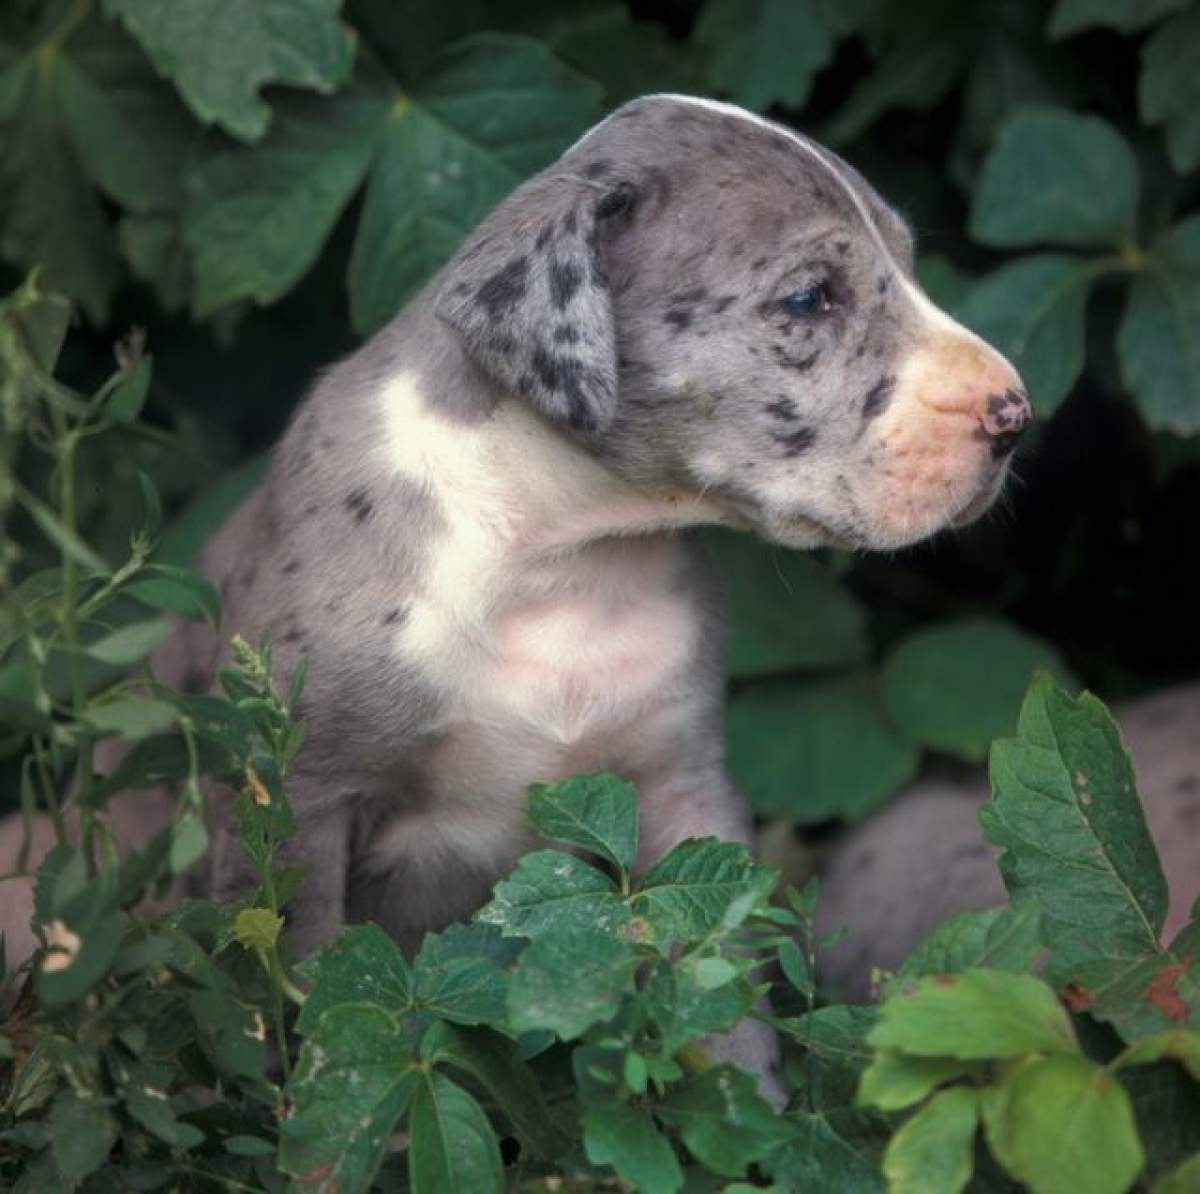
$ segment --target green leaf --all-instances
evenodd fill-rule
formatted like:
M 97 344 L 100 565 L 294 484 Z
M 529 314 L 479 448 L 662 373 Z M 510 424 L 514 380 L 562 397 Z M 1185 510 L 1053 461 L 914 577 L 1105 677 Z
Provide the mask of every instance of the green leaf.
M 855 1103 L 862 1073 L 872 1061 L 873 1052 L 866 1042 L 867 1035 L 878 1019 L 877 1008 L 835 1004 L 781 1023 L 781 1027 L 805 1052 L 790 1071 L 797 1086 L 804 1090 L 806 1105 L 814 1111 L 824 1112 L 832 1108 L 845 1108 Z
M 148 395 L 153 365 L 152 358 L 148 355 L 140 358 L 113 391 L 104 406 L 107 416 L 120 424 L 134 422 L 140 413 Z
M 992 1152 L 1013 1177 L 1027 1184 L 1034 1194 L 1071 1194 L 1086 1189 L 1091 1194 L 1124 1194 L 1142 1168 L 1143 1156 L 1128 1095 L 1110 1075 L 1083 1057 L 1059 1054 L 1028 1059 L 1003 1075 L 1001 1082 L 983 1093 L 982 1106 L 986 1136 Z
M 879 1171 L 879 1160 L 889 1133 L 874 1113 L 845 1109 L 837 1109 L 827 1113 L 813 1114 L 802 1110 L 792 1114 L 797 1138 L 771 1158 L 764 1166 L 772 1178 L 787 1190 L 819 1192 L 823 1194 L 883 1194 L 885 1187 Z
M 61 551 L 84 567 L 102 576 L 108 576 L 110 569 L 104 560 L 86 544 L 80 536 L 64 524 L 53 509 L 31 494 L 19 494 L 18 499 L 40 531 Z
M 1049 982 L 1071 989 L 1072 1002 L 1113 1023 L 1124 1036 L 1137 1036 L 1172 1028 L 1200 1008 L 1200 982 L 1191 975 L 1185 932 L 1170 951 L 1158 942 L 1167 907 L 1167 888 L 1137 795 L 1130 761 L 1117 728 L 1100 702 L 1086 693 L 1076 700 L 1043 677 L 1033 685 L 1023 705 L 1017 738 L 995 743 L 991 755 L 992 800 L 979 814 L 987 839 L 1004 850 L 999 862 L 1013 900 L 1036 903 L 1042 914 L 1042 936 L 1051 953 L 1046 972 Z
M 271 113 L 258 94 L 265 85 L 286 84 L 328 93 L 347 79 L 355 46 L 350 31 L 337 18 L 342 0 L 260 0 L 249 7 L 237 0 L 191 0 L 186 4 L 161 4 L 153 0 L 104 0 L 108 15 L 118 17 L 143 47 L 159 72 L 172 79 L 190 108 L 203 123 L 217 123 L 233 135 L 247 141 L 259 140 L 267 130 Z
M 1017 1057 L 1030 1052 L 1076 1052 L 1078 1047 L 1069 1017 L 1049 986 L 1032 976 L 972 968 L 959 975 L 918 978 L 913 988 L 888 995 L 880 1010 L 880 1019 L 867 1038 L 872 1046 L 896 1049 L 917 1056 L 970 1060 Z
M 484 1112 L 470 1094 L 436 1071 L 420 1071 L 409 1115 L 409 1180 L 414 1194 L 500 1194 L 505 1188 L 498 1142 Z
M 632 871 L 637 855 L 638 831 L 638 798 L 636 788 L 613 774 L 578 775 L 555 785 L 534 784 L 529 792 L 529 817 L 535 829 L 544 837 L 578 846 L 611 862 L 626 874 Z
M 729 982 L 713 990 L 705 988 L 699 980 L 696 969 L 672 964 L 663 959 L 656 964 L 642 996 L 647 1013 L 658 1029 L 662 1051 L 666 1056 L 674 1056 L 685 1043 L 709 1034 L 728 1031 L 740 1020 L 749 1014 L 754 1001 L 753 989 L 748 982 Z
M 767 545 L 746 534 L 714 529 L 703 532 L 699 538 L 722 579 L 730 605 L 729 672 L 735 679 L 808 669 L 842 668 L 864 661 L 869 653 L 865 609 L 832 573 L 808 554 Z
M 602 89 L 562 65 L 539 43 L 523 37 L 483 34 L 461 41 L 447 53 L 438 71 L 412 94 L 403 94 L 393 102 L 371 175 L 353 249 L 348 278 L 354 327 L 364 334 L 378 329 L 452 254 L 460 241 L 504 196 L 563 149 L 598 116 Z
M 898 1050 L 885 1048 L 878 1051 L 873 1061 L 862 1074 L 858 1094 L 858 1104 L 886 1111 L 902 1110 L 924 1099 L 936 1088 L 946 1082 L 974 1071 L 977 1067 L 954 1058 L 911 1056 Z
M 412 966 L 414 988 L 412 1000 L 414 1009 L 427 1010 L 444 1019 L 460 1025 L 488 1025 L 502 1032 L 507 1031 L 506 1004 L 510 979 L 507 972 L 520 950 L 520 943 L 504 940 L 497 928 L 484 924 L 455 924 L 437 934 L 427 934 Z
M 763 1159 L 793 1135 L 791 1127 L 758 1095 L 755 1077 L 729 1066 L 717 1066 L 709 1069 L 672 1089 L 657 1106 L 656 1111 L 661 1118 L 678 1127 L 683 1141 L 693 1156 L 709 1169 L 726 1177 L 745 1177 L 748 1166 Z
M 647 921 L 654 943 L 660 945 L 697 940 L 721 928 L 736 928 L 756 906 L 766 901 L 779 875 L 774 868 L 754 864 L 745 845 L 706 838 L 687 840 L 670 851 L 646 875 L 631 901 L 635 914 Z
M 385 98 L 356 88 L 328 100 L 296 97 L 278 107 L 273 132 L 260 146 L 233 148 L 208 159 L 190 178 L 188 205 L 184 217 L 184 236 L 192 255 L 195 274 L 194 311 L 201 319 L 235 301 L 249 298 L 261 304 L 272 302 L 290 290 L 315 261 L 331 229 L 367 172 L 388 109 Z
M 118 1125 L 109 1110 L 98 1099 L 83 1099 L 68 1089 L 56 1098 L 49 1116 L 50 1137 L 55 1163 L 63 1177 L 74 1184 L 81 1181 L 105 1163 L 118 1135 Z
M 326 1011 L 341 1004 L 355 1003 L 372 1004 L 396 1013 L 411 1006 L 413 994 L 413 981 L 410 969 L 394 940 L 376 924 L 345 927 L 333 942 L 303 962 L 298 970 L 313 985 L 296 1021 L 296 1030 L 304 1036 L 312 1035 Z
M 584 1144 L 588 1160 L 597 1165 L 611 1165 L 621 1177 L 638 1189 L 656 1194 L 672 1194 L 683 1187 L 683 1174 L 671 1146 L 658 1129 L 647 1109 L 633 1104 L 603 1103 L 588 1107 L 583 1114 Z
M 1169 156 L 1174 167 L 1181 174 L 1194 170 L 1200 163 L 1200 74 L 1195 68 L 1194 48 L 1200 35 L 1200 9 L 1193 8 L 1159 27 L 1142 45 L 1138 95 L 1140 116 L 1145 124 L 1163 124 Z
M 282 917 L 274 913 L 269 908 L 256 907 L 242 909 L 234 919 L 234 933 L 237 940 L 245 949 L 269 951 L 275 947 L 284 922 Z
M 1178 1060 L 1196 1080 L 1200 1082 L 1200 1033 L 1175 1030 L 1145 1037 L 1124 1049 L 1109 1065 L 1109 1069 L 1114 1071 L 1130 1066 L 1151 1064 L 1166 1058 Z
M 1123 380 L 1135 396 L 1148 425 L 1186 435 L 1200 431 L 1200 216 L 1193 216 L 1173 227 L 1153 249 L 1146 267 L 1135 273 L 1116 341 Z
M 1083 30 L 1096 27 L 1112 28 L 1124 33 L 1130 33 L 1161 20 L 1163 16 L 1186 6 L 1188 0 L 1058 0 L 1050 19 L 1048 30 L 1052 37 L 1060 38 L 1070 36 Z
M 1052 107 L 1029 106 L 1017 111 L 1002 125 L 995 144 L 984 163 L 972 206 L 970 230 L 974 239 L 999 247 L 1030 245 L 1046 242 L 1070 245 L 1125 244 L 1135 239 L 1139 183 L 1136 159 L 1125 140 L 1105 120 Z
M 911 951 L 898 972 L 898 977 L 903 980 L 928 975 L 960 973 L 969 968 L 986 968 L 1024 974 L 1030 970 L 1039 947 L 1040 915 L 1036 905 L 964 912 L 941 925 Z
M 835 39 L 818 0 L 708 0 L 698 17 L 694 37 L 708 55 L 707 81 L 713 90 L 729 95 L 735 102 L 751 109 L 765 110 L 775 103 L 799 109 L 806 101 L 817 73 L 832 59 Z
M 611 933 L 620 931 L 631 920 L 629 907 L 609 877 L 575 856 L 554 850 L 543 850 L 524 855 L 509 878 L 497 884 L 493 898 L 477 915 L 478 921 L 499 926 L 506 935 L 517 935 L 533 939 L 576 929 Z
M 85 645 L 83 649 L 86 654 L 105 663 L 117 666 L 126 666 L 137 662 L 148 656 L 170 636 L 173 627 L 165 620 L 157 619 L 127 625 Z
M 593 930 L 575 929 L 537 939 L 526 948 L 513 975 L 508 996 L 509 1022 L 517 1033 L 538 1029 L 549 1029 L 565 1040 L 576 1038 L 594 1024 L 610 1019 L 616 1012 L 624 996 L 632 990 L 635 953 L 626 941 Z
M 214 627 L 220 619 L 220 603 L 216 591 L 208 580 L 199 574 L 185 569 L 163 564 L 149 564 L 138 573 L 140 578 L 123 587 L 122 591 L 146 606 L 171 612 L 192 620 L 205 619 Z
M 957 1194 L 969 1183 L 974 1167 L 974 1140 L 978 1119 L 978 1097 L 975 1091 L 961 1086 L 939 1093 L 905 1123 L 890 1142 L 883 1159 L 883 1171 L 888 1180 L 888 1194 Z
M 1090 287 L 1097 274 L 1093 264 L 1072 256 L 1046 254 L 1025 257 L 1009 262 L 977 281 L 955 313 L 965 324 L 1002 352 L 1021 373 L 1037 415 L 1048 418 L 1072 390 L 1083 368 L 1085 357 L 1085 311 Z
M 488 1092 L 511 1123 L 523 1144 L 545 1159 L 554 1159 L 566 1151 L 570 1143 L 558 1128 L 548 1108 L 540 1086 L 526 1063 L 521 1060 L 519 1048 L 515 1043 L 488 1030 L 460 1027 L 439 1020 L 431 1025 L 421 1042 L 421 1056 L 432 1063 L 454 1066 L 473 1076 Z
M 294 1113 L 280 1125 L 279 1168 L 294 1178 L 297 1188 L 324 1194 L 354 1194 L 368 1189 L 401 1115 L 415 1098 L 422 1077 L 415 1064 L 413 1042 L 396 1017 L 376 1005 L 346 1003 L 329 1009 L 309 1031 L 288 1089 Z
M 1037 669 L 1048 669 L 1062 676 L 1064 668 L 1054 647 L 1008 623 L 987 618 L 970 618 L 932 625 L 911 634 L 889 653 L 882 670 L 883 700 L 892 719 L 912 741 L 957 755 L 970 762 L 982 761 L 993 738 L 1013 731 L 1024 692 Z
M 174 706 L 164 701 L 147 698 L 126 697 L 107 701 L 101 704 L 88 706 L 85 715 L 87 723 L 100 734 L 112 734 L 125 740 L 134 741 L 164 730 L 175 724 L 178 719 L 178 713 Z
M 860 819 L 913 778 L 919 763 L 919 751 L 892 728 L 877 697 L 863 677 L 843 676 L 827 681 L 776 680 L 748 686 L 730 701 L 726 720 L 729 768 L 757 811 L 803 822 L 820 822 L 835 817 Z
M 203 817 L 193 812 L 188 812 L 172 826 L 169 856 L 169 865 L 172 872 L 177 875 L 183 873 L 202 858 L 208 849 L 209 840 Z
M 1161 1178 L 1153 1187 L 1151 1194 L 1194 1194 L 1200 1187 L 1200 1152 L 1181 1164 L 1170 1173 Z

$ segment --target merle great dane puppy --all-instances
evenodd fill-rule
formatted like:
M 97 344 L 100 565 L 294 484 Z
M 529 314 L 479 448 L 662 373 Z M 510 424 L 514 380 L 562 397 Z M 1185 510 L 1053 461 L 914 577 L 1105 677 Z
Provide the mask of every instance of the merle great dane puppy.
M 412 950 L 425 932 L 471 914 L 534 840 L 522 814 L 528 784 L 608 768 L 639 786 L 642 866 L 690 835 L 749 841 L 752 818 L 722 763 L 722 614 L 682 529 L 704 523 L 744 528 L 782 546 L 895 549 L 980 516 L 1001 489 L 1011 448 L 1030 412 L 1017 373 L 998 353 L 935 307 L 914 283 L 909 229 L 852 168 L 815 143 L 727 104 L 661 94 L 626 104 L 502 203 L 396 321 L 319 381 L 283 437 L 266 480 L 210 544 L 201 566 L 221 587 L 228 631 L 271 632 L 282 668 L 308 657 L 312 670 L 301 711 L 309 730 L 289 785 L 300 823 L 294 851 L 311 870 L 288 918 L 303 952 L 330 939 L 344 920 L 374 918 Z M 225 650 L 205 629 L 182 629 L 159 662 L 164 677 L 205 687 Z M 209 890 L 225 896 L 248 882 L 217 798 Z M 774 1046 L 751 1025 L 727 1051 L 765 1073 Z

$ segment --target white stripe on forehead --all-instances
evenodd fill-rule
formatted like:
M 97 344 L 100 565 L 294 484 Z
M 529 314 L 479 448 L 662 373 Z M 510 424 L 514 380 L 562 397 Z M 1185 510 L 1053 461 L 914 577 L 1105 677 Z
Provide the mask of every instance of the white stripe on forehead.
M 960 325 L 932 302 L 918 286 L 914 285 L 892 254 L 868 208 L 855 188 L 822 149 L 793 131 L 738 106 L 721 101 L 672 93 L 653 93 L 640 100 L 658 100 L 695 106 L 723 115 L 744 120 L 786 138 L 823 167 L 851 201 L 877 249 L 890 267 L 902 290 L 924 316 L 935 324 L 947 325 L 971 339 L 984 343 L 980 338 Z M 580 137 L 566 152 L 571 153 L 615 117 L 614 112 Z

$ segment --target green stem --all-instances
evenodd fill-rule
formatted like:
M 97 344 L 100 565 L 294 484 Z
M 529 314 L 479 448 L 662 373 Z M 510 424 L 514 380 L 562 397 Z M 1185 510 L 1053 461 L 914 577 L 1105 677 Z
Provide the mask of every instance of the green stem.
M 57 845 L 67 845 L 66 827 L 57 793 L 57 788 L 46 757 L 45 746 L 40 736 L 35 734 L 32 741 L 42 792 L 55 832 Z

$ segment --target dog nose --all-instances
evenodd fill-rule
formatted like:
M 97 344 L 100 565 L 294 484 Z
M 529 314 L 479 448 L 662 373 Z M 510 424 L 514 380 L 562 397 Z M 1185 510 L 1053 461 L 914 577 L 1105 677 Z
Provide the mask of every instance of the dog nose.
M 1032 411 L 1027 395 L 1021 389 L 1009 388 L 1001 393 L 991 393 L 986 397 L 980 417 L 982 429 L 991 442 L 992 457 L 998 459 L 1011 453 L 1021 433 L 1032 417 Z

